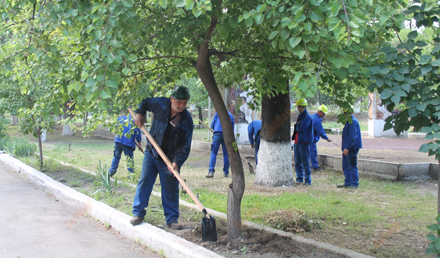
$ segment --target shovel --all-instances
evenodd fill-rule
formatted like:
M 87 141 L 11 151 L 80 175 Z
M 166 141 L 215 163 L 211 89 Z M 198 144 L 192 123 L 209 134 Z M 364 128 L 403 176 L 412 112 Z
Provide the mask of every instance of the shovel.
M 207 212 L 205 208 L 187 185 L 185 181 L 180 175 L 178 171 L 172 169 L 172 172 L 177 179 L 193 200 L 199 208 L 205 215 L 201 222 L 202 236 L 202 241 L 217 241 L 217 233 L 216 224 L 214 216 L 210 216 Z M 155 140 L 147 131 L 143 125 L 140 129 L 142 130 L 148 139 L 159 154 L 168 167 L 172 167 L 172 164 Z M 129 111 L 134 119 L 135 115 L 129 107 Z
M 242 161 L 245 161 L 249 166 L 249 170 L 251 174 L 254 174 L 254 170 L 252 165 L 251 165 L 249 161 L 248 161 L 239 153 L 240 158 L 244 160 Z M 199 119 L 199 122 L 203 125 L 213 133 L 214 133 L 213 130 L 204 123 Z

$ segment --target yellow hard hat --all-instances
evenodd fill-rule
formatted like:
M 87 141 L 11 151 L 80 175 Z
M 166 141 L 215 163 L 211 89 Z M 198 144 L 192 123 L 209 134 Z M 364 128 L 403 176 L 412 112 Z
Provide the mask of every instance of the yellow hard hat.
M 320 111 L 324 113 L 325 114 L 329 113 L 328 112 L 328 108 L 324 105 L 320 105 L 322 106 L 318 107 L 318 111 Z
M 308 104 L 306 99 L 302 98 L 301 98 L 297 100 L 296 105 L 297 106 L 307 106 Z

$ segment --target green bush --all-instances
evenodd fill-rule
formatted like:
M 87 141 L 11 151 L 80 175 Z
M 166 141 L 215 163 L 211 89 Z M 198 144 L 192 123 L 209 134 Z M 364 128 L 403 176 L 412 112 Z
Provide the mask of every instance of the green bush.
M 7 151 L 9 153 L 13 155 L 20 156 L 20 157 L 31 156 L 35 153 L 37 149 L 37 145 L 28 141 L 25 139 L 11 138 L 7 138 L 7 139 L 3 141 L 4 147 Z
M 427 228 L 431 231 L 434 232 L 427 235 L 428 238 L 431 242 L 425 251 L 425 253 L 432 254 L 436 254 L 438 258 L 439 256 L 440 258 L 440 224 L 439 226 L 440 220 L 440 215 L 436 217 L 437 223 L 438 224 L 433 224 L 428 226 Z

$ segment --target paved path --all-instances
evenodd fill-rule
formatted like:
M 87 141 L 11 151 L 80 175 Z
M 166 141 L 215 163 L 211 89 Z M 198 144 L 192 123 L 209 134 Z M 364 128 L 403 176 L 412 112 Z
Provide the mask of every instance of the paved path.
M 159 255 L 124 237 L 111 229 L 106 229 L 100 222 L 85 216 L 83 212 L 74 209 L 67 204 L 57 200 L 41 188 L 28 182 L 2 162 L 0 164 L 0 257 L 122 257 L 160 257 Z

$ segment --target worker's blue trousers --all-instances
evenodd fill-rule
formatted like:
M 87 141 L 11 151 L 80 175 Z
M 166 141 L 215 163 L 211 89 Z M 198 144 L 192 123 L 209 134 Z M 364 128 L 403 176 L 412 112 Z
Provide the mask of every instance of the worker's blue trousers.
M 343 183 L 347 186 L 353 186 L 358 187 L 359 185 L 359 174 L 357 166 L 357 155 L 359 151 L 359 149 L 355 149 L 357 150 L 349 150 L 348 155 L 346 156 L 342 154 L 342 162 L 343 170 L 345 177 L 345 183 Z
M 178 222 L 179 214 L 179 183 L 176 177 L 174 177 L 168 169 L 164 161 L 154 158 L 149 151 L 145 151 L 141 175 L 137 188 L 136 194 L 134 199 L 132 212 L 134 216 L 145 217 L 146 213 L 145 209 L 149 203 L 150 196 L 158 174 L 160 179 L 162 204 L 167 225 L 174 222 Z
M 311 184 L 312 180 L 311 179 L 311 172 L 309 160 L 310 160 L 310 144 L 303 144 L 295 143 L 294 146 L 294 153 L 295 171 L 297 176 L 296 181 L 299 182 L 303 182 L 307 184 Z
M 224 159 L 223 172 L 226 176 L 227 175 L 229 174 L 229 160 L 227 151 L 222 132 L 221 134 L 216 132 L 213 136 L 213 141 L 211 147 L 211 153 L 209 165 L 209 172 L 215 172 L 216 157 L 218 153 L 220 146 L 221 145 L 222 145 L 223 159 Z

